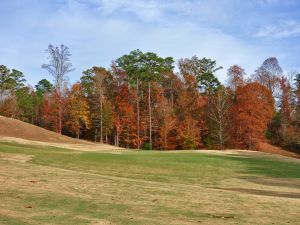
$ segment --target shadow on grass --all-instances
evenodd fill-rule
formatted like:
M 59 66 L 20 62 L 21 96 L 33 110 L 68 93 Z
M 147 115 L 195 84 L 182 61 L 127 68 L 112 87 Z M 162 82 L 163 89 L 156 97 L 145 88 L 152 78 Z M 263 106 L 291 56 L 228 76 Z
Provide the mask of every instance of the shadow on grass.
M 291 198 L 296 199 L 300 199 L 300 193 L 287 192 L 273 191 L 256 189 L 238 188 L 214 188 L 216 189 L 232 191 L 237 192 L 249 194 L 259 195 L 262 196 L 279 197 Z
M 300 177 L 300 163 L 294 162 L 283 161 L 283 160 L 264 157 L 264 158 L 259 157 L 255 156 L 252 157 L 248 156 L 232 156 L 228 155 L 230 156 L 224 156 L 234 164 L 243 164 L 242 169 L 238 172 L 242 174 L 253 175 L 259 175 L 268 177 L 279 178 L 290 178 L 299 179 Z

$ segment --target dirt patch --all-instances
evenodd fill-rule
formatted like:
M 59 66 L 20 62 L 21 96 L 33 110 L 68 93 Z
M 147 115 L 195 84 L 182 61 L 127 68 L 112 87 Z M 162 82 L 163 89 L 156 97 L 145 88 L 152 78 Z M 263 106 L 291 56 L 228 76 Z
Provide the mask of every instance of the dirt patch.
M 258 195 L 264 196 L 279 197 L 289 198 L 300 199 L 300 193 L 288 192 L 271 191 L 267 190 L 252 189 L 240 188 L 215 188 L 218 189 L 232 191 L 234 191 L 242 193 Z
M 24 163 L 32 159 L 32 156 L 28 155 L 20 154 L 4 153 L 0 153 L 0 160 L 4 160 L 13 161 L 20 162 Z
M 100 220 L 96 222 L 92 222 L 91 225 L 113 225 L 115 224 L 105 220 Z

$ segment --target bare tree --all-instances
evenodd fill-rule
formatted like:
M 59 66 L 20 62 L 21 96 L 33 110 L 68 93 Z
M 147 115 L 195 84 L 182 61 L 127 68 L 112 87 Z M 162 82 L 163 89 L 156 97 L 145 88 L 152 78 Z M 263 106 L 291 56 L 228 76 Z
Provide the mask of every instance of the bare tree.
M 245 81 L 244 80 L 245 73 L 244 69 L 237 65 L 234 65 L 230 67 L 227 72 L 228 78 L 228 84 L 231 89 L 231 90 L 235 92 L 239 86 L 243 86 Z
M 62 44 L 60 47 L 49 45 L 46 51 L 49 55 L 49 60 L 48 64 L 44 64 L 43 63 L 42 68 L 47 70 L 53 77 L 54 78 L 55 86 L 59 96 L 59 108 L 58 112 L 59 124 L 59 132 L 61 135 L 62 123 L 62 103 L 61 98 L 64 93 L 65 88 L 65 84 L 68 80 L 66 74 L 74 70 L 71 61 L 70 63 L 70 58 L 71 54 L 68 47 Z
M 209 110 L 209 115 L 210 119 L 217 125 L 214 128 L 215 131 L 213 136 L 217 139 L 220 147 L 220 149 L 224 149 L 225 137 L 225 131 L 227 119 L 229 104 L 229 91 L 225 88 L 222 85 L 216 92 L 214 96 L 210 99 L 210 102 L 211 106 Z
M 94 79 L 94 83 L 97 96 L 100 106 L 100 141 L 102 144 L 103 140 L 103 110 L 104 96 L 106 91 L 105 84 L 105 80 L 108 76 L 108 73 L 105 68 L 99 67 L 93 67 L 94 72 L 95 74 Z
M 255 74 L 254 75 L 254 80 L 258 81 L 261 84 L 265 86 L 271 91 L 273 96 L 275 97 L 277 96 L 278 97 L 276 92 L 280 85 L 280 79 L 282 75 L 283 71 L 278 62 L 277 58 L 273 57 L 269 57 L 271 58 L 266 59 L 261 66 L 257 69 Z

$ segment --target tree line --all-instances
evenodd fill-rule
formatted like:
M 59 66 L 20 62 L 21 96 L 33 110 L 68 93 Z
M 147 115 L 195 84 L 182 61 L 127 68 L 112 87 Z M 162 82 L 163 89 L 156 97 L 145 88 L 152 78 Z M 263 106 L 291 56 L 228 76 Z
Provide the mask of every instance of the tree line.
M 102 142 L 128 148 L 168 150 L 172 149 L 225 148 L 234 148 L 255 149 L 258 143 L 267 139 L 272 143 L 300 152 L 300 74 L 296 72 L 284 73 L 276 57 L 271 57 L 265 60 L 251 76 L 247 76 L 243 68 L 237 64 L 228 68 L 226 85 L 221 84 L 216 76 L 216 72 L 224 69 L 211 59 L 194 57 L 179 59 L 176 63 L 172 57 L 161 57 L 155 53 L 135 50 L 114 60 L 109 68 L 95 66 L 82 72 L 80 80 L 70 86 L 67 74 L 73 70 L 70 49 L 64 45 L 58 46 L 49 45 L 47 51 L 50 60 L 41 67 L 54 77 L 53 84 L 45 79 L 40 80 L 35 86 L 25 85 L 26 81 L 22 72 L 14 69 L 10 69 L 3 65 L 0 66 L 0 114 L 5 116 L 19 119 L 62 134 L 97 142 Z M 179 71 L 175 72 L 175 64 Z

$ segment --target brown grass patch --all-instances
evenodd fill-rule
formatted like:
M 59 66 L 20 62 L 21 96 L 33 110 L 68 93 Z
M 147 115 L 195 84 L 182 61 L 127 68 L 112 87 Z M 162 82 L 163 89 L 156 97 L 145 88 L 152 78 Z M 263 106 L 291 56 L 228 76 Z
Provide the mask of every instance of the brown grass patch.
M 77 150 L 84 151 L 88 151 L 119 150 L 123 148 L 121 148 L 106 144 L 97 144 L 90 142 L 76 139 L 62 135 L 28 123 L 23 122 L 19 120 L 14 119 L 0 116 L 0 140 L 3 141 L 13 142 L 23 144 L 44 145 Z
M 268 153 L 281 155 L 284 156 L 292 157 L 300 159 L 300 155 L 294 152 L 288 151 L 281 148 L 282 147 L 272 145 L 266 142 L 262 142 L 258 143 L 258 150 L 264 152 Z
M 23 154 L 19 154 L 7 153 L 0 153 L 0 160 L 4 160 L 13 161 L 20 162 L 24 163 L 32 159 L 32 156 Z

